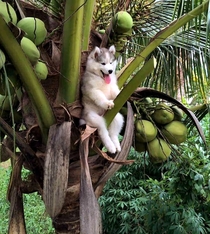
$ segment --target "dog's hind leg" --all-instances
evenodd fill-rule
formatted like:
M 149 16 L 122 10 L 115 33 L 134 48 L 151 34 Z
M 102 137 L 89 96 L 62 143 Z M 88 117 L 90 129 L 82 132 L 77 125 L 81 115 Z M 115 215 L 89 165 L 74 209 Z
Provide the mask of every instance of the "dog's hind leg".
M 98 114 L 93 112 L 89 112 L 86 117 L 85 116 L 86 121 L 90 126 L 95 127 L 98 129 L 98 133 L 100 137 L 100 138 L 104 145 L 110 153 L 114 153 L 116 152 L 116 148 L 114 143 L 112 141 L 109 135 L 109 133 L 107 129 L 105 121 L 103 117 L 98 115 Z
M 119 153 L 121 150 L 121 148 L 118 136 L 123 126 L 123 122 L 124 122 L 123 116 L 119 113 L 118 113 L 113 120 L 110 125 L 108 129 L 110 137 L 116 148 Z

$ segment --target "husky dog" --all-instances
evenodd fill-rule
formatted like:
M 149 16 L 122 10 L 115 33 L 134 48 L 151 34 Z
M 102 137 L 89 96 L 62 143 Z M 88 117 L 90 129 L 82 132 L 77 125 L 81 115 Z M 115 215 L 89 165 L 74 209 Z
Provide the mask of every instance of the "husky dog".
M 113 101 L 119 93 L 119 90 L 115 73 L 116 65 L 117 63 L 115 57 L 115 49 L 114 45 L 109 48 L 110 49 L 95 47 L 88 57 L 86 66 L 86 70 L 82 79 L 82 84 L 81 89 L 83 97 L 82 98 L 82 103 L 84 107 L 82 114 L 82 118 L 81 123 L 85 121 L 89 126 L 98 128 L 98 133 L 104 145 L 110 153 L 120 152 L 121 148 L 118 136 L 122 128 L 124 120 L 122 115 L 118 113 L 113 120 L 108 128 L 107 128 L 105 120 L 103 116 L 107 109 L 111 109 L 115 106 Z

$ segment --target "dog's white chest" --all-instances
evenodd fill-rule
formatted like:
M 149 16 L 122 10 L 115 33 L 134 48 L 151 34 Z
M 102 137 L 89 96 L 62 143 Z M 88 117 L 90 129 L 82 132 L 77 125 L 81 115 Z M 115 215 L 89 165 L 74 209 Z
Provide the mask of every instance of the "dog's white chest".
M 113 99 L 116 97 L 113 97 L 113 85 L 109 84 L 105 84 L 105 81 L 104 83 L 101 87 L 100 89 L 102 93 L 103 91 L 104 95 L 108 98 L 107 99 L 111 100 L 109 99 Z

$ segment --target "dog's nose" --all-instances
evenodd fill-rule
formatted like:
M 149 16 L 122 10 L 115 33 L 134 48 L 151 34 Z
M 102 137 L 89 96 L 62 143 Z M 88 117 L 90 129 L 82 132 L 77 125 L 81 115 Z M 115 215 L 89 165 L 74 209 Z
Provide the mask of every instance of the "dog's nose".
M 114 70 L 108 70 L 108 72 L 110 75 L 113 71 Z

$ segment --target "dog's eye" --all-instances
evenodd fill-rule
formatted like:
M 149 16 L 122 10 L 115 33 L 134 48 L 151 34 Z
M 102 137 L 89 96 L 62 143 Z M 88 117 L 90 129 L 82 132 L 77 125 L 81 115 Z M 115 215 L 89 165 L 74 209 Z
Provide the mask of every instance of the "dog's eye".
M 105 65 L 105 63 L 102 63 L 100 64 Z

